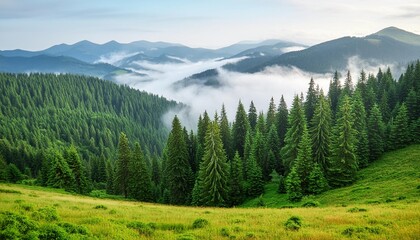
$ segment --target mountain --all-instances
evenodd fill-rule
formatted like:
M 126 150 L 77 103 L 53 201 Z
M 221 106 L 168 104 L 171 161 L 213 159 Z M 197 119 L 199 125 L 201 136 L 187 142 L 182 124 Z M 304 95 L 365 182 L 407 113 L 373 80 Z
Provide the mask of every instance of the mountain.
M 283 54 L 287 52 L 298 50 L 301 50 L 307 47 L 307 46 L 298 43 L 282 41 L 280 41 L 272 45 L 266 45 L 260 46 L 253 48 L 247 49 L 229 58 L 248 57 L 255 58 L 267 56 L 274 56 Z
M 257 48 L 263 46 L 269 46 L 284 42 L 284 41 L 276 39 L 270 39 L 265 41 L 257 42 L 253 42 L 245 41 L 241 42 L 225 47 L 218 49 L 217 50 L 217 51 L 231 56 L 236 55 L 240 53 L 249 49 L 252 49 Z
M 390 37 L 398 41 L 413 45 L 420 45 L 420 35 L 415 34 L 395 27 L 388 27 L 378 32 L 373 34 L 373 35 Z
M 50 73 L 68 73 L 100 77 L 105 77 L 105 78 L 117 73 L 128 73 L 129 71 L 104 63 L 92 64 L 81 61 L 71 57 L 39 55 L 31 57 L 6 57 L 0 55 L 0 72 L 23 73 L 35 72 Z

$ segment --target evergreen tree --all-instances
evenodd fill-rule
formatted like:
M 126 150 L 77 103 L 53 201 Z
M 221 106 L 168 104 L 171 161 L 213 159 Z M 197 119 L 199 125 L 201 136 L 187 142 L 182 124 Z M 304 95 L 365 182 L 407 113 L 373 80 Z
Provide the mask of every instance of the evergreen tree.
M 152 182 L 156 185 L 159 185 L 161 181 L 161 171 L 157 156 L 154 156 L 152 159 L 152 171 L 151 178 Z
M 367 132 L 366 114 L 363 102 L 359 90 L 353 95 L 353 107 L 352 105 L 354 120 L 354 128 L 357 132 L 357 136 L 355 146 L 356 156 L 358 163 L 358 167 L 363 168 L 368 165 L 369 157 L 369 144 Z
M 225 150 L 228 160 L 230 160 L 233 158 L 232 143 L 231 131 L 228 120 L 227 115 L 225 108 L 224 104 L 221 111 L 220 126 L 221 137 L 223 144 L 223 146 Z
M 257 127 L 256 132 L 252 146 L 252 155 L 257 162 L 262 171 L 262 176 L 264 181 L 268 181 L 272 178 L 271 177 L 270 175 L 273 169 L 268 158 L 267 149 L 265 139 L 263 135 L 259 130 Z
M 313 169 L 314 163 L 314 161 L 312 157 L 312 153 L 311 142 L 307 128 L 306 129 L 306 125 L 303 130 L 302 137 L 300 142 L 298 146 L 298 153 L 296 161 L 295 159 L 294 168 L 295 168 L 301 182 L 301 190 L 303 194 L 305 194 L 309 193 L 309 176 Z
M 106 186 L 106 192 L 109 194 L 115 194 L 115 180 L 114 182 L 115 176 L 115 171 L 110 161 L 108 160 L 107 159 L 106 166 L 107 177 Z
M 209 125 L 211 121 L 206 111 L 205 111 L 203 115 L 203 118 L 200 117 L 198 122 L 197 139 L 198 144 L 197 142 L 196 162 L 195 166 L 197 166 L 197 170 L 198 170 L 200 163 L 203 157 L 204 152 L 205 136 Z
M 330 185 L 335 187 L 339 187 L 348 185 L 355 181 L 357 168 L 357 161 L 355 153 L 355 136 L 356 132 L 353 127 L 354 125 L 353 120 L 352 109 L 349 97 L 344 96 L 339 109 L 337 122 L 333 132 L 334 136 L 334 140 L 332 144 L 332 155 L 330 160 L 328 172 Z
M 129 145 L 128 139 L 124 132 L 120 134 L 118 149 L 118 158 L 116 162 L 115 183 L 116 185 L 115 190 L 117 190 L 117 193 L 122 193 L 126 199 L 128 196 L 128 192 L 130 175 L 129 166 L 130 168 L 131 155 L 131 151 Z
M 293 202 L 297 202 L 301 200 L 303 196 L 302 190 L 301 187 L 301 182 L 298 174 L 296 168 L 292 168 L 290 173 L 288 175 L 285 182 L 286 188 L 286 193 L 287 191 L 289 201 Z
M 184 128 L 185 131 L 184 134 L 186 134 L 186 140 L 188 155 L 188 159 L 192 172 L 194 173 L 198 172 L 199 164 L 196 158 L 197 156 L 197 140 L 192 130 L 191 129 L 190 134 L 186 133 L 186 129 Z
M 106 163 L 106 159 L 104 154 L 102 153 L 99 159 L 98 160 L 98 178 L 98 182 L 105 183 L 107 180 Z
M 234 157 L 230 163 L 230 168 L 229 189 L 229 196 L 230 206 L 234 206 L 239 205 L 243 202 L 244 196 L 244 191 L 242 171 L 242 160 L 241 160 L 238 152 L 236 152 Z
M 248 177 L 247 183 L 248 187 L 248 196 L 251 197 L 256 197 L 261 195 L 264 191 L 264 183 L 262 177 L 262 173 L 261 169 L 258 165 L 252 153 L 247 163 L 248 165 L 247 169 Z
M 316 162 L 313 168 L 313 169 L 309 175 L 309 186 L 308 193 L 311 194 L 317 194 L 321 193 L 325 191 L 329 188 L 327 179 L 325 177 L 323 172 L 320 167 Z
M 62 155 L 62 154 L 55 150 L 53 150 L 49 153 L 48 157 L 50 162 L 51 162 L 49 172 L 47 185 L 51 187 L 58 188 L 63 188 L 68 191 L 70 191 L 74 189 L 74 184 L 75 182 L 74 177 L 67 163 L 64 159 Z
M 372 108 L 369 115 L 368 122 L 368 133 L 369 151 L 370 149 L 369 157 L 370 161 L 373 161 L 377 159 L 384 151 L 384 140 L 383 142 L 384 134 L 384 125 L 382 120 L 382 116 L 380 112 L 379 107 L 375 104 Z
M 279 175 L 279 185 L 278 190 L 277 192 L 281 194 L 283 194 L 287 193 L 286 188 L 285 177 L 283 175 Z
M 10 162 L 8 166 L 7 164 L 6 173 L 6 179 L 7 181 L 12 183 L 16 183 L 22 180 L 23 180 L 23 175 L 20 170 L 19 170 L 15 164 L 11 163 Z
M 280 145 L 278 137 L 277 130 L 275 124 L 273 124 L 269 130 L 266 142 L 268 155 L 268 161 L 271 167 L 270 172 L 270 174 L 274 168 L 277 172 L 278 168 L 280 172 L 284 171 L 282 163 L 280 161 Z
M 398 111 L 398 113 L 393 122 L 391 128 L 390 141 L 390 145 L 392 149 L 397 149 L 402 148 L 408 145 L 410 141 L 410 134 L 409 130 L 408 117 L 407 108 L 404 102 L 400 107 Z
M 251 131 L 248 131 L 246 135 L 246 139 L 244 149 L 244 155 L 242 159 L 243 161 L 242 165 L 243 167 L 243 176 L 244 180 L 248 180 L 248 162 L 251 156 L 252 152 L 252 135 Z
M 266 130 L 266 126 L 267 128 L 264 116 L 264 113 L 262 112 L 260 112 L 258 116 L 257 123 L 254 133 L 254 135 L 256 131 L 258 131 L 265 136 Z
M 205 151 L 199 172 L 200 178 L 197 182 L 199 195 L 203 204 L 207 206 L 226 206 L 228 203 L 228 178 L 229 176 L 228 167 L 222 141 L 220 135 L 220 130 L 216 121 L 211 123 L 206 134 L 205 143 Z
M 0 181 L 6 181 L 7 179 L 7 165 L 4 159 L 2 154 L 0 152 Z
M 338 108 L 339 100 L 341 92 L 341 87 L 339 79 L 339 76 L 337 71 L 335 71 L 332 82 L 330 82 L 329 90 L 328 95 L 331 103 L 331 107 L 333 116 L 335 116 L 336 113 Z
M 89 191 L 88 187 L 88 183 L 86 177 L 84 173 L 84 169 L 80 158 L 78 153 L 74 145 L 71 145 L 64 153 L 64 157 L 69 167 L 73 174 L 75 182 L 74 189 L 77 193 L 85 194 Z
M 191 194 L 192 188 L 192 172 L 188 160 L 188 154 L 183 131 L 179 120 L 177 116 L 175 116 L 172 125 L 172 129 L 169 136 L 167 146 L 167 156 L 168 156 L 166 165 L 167 183 L 167 188 L 169 192 L 170 198 L 170 203 L 177 205 L 185 205 L 190 203 Z
M 129 182 L 128 190 L 130 196 L 140 201 L 153 201 L 152 189 L 152 185 L 150 176 L 146 166 L 145 157 L 138 142 L 136 142 L 132 156 L 132 159 L 129 164 L 129 177 L 130 175 Z
M 317 102 L 317 93 L 315 87 L 315 83 L 313 79 L 314 78 L 311 78 L 306 96 L 306 100 L 304 104 L 305 111 L 305 115 L 308 122 L 309 123 L 310 123 L 314 114 L 315 109 Z
M 301 140 L 303 131 L 306 126 L 306 122 L 304 114 L 299 97 L 295 96 L 290 113 L 288 120 L 288 129 L 285 138 L 285 145 L 281 150 L 281 154 L 286 173 L 289 172 L 293 165 L 298 153 L 298 145 Z
M 232 134 L 234 151 L 238 151 L 241 158 L 244 156 L 244 150 L 246 134 L 247 134 L 249 127 L 248 117 L 247 116 L 242 103 L 239 101 L 234 124 L 233 125 L 233 130 Z
M 277 113 L 277 119 L 276 128 L 277 128 L 280 145 L 279 145 L 281 149 L 284 145 L 284 141 L 288 126 L 288 116 L 289 114 L 287 106 L 282 94 L 281 98 Z
M 352 79 L 351 75 L 349 70 L 348 70 L 345 81 L 344 80 L 344 85 L 342 93 L 343 95 L 352 96 L 354 88 L 353 86 Z
M 330 104 L 329 103 L 321 91 L 320 97 L 315 109 L 314 116 L 312 119 L 310 132 L 311 134 L 312 146 L 314 161 L 320 165 L 322 172 L 326 172 L 328 159 L 330 155 L 331 133 L 331 124 L 332 120 Z
M 419 102 L 420 96 L 417 96 L 417 94 L 413 88 L 409 91 L 406 101 L 407 113 L 408 113 L 409 121 L 410 122 L 414 121 L 420 117 L 420 109 Z
M 250 125 L 250 129 L 251 127 L 252 131 L 254 131 L 257 123 L 257 117 L 258 119 L 257 111 L 253 102 L 254 101 L 251 101 L 250 106 L 248 112 L 248 120 Z
M 268 132 L 270 129 L 272 125 L 276 124 L 276 106 L 274 102 L 274 98 L 272 97 L 270 100 L 269 107 L 267 112 L 266 123 L 266 131 Z M 265 131 L 264 134 L 266 133 Z

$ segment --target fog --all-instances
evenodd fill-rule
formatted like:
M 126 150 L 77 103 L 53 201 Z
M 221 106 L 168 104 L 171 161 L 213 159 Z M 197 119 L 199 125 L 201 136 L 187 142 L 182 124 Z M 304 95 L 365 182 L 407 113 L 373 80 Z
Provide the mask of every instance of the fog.
M 163 116 L 163 121 L 169 126 L 175 114 L 179 116 L 183 124 L 190 129 L 196 129 L 198 116 L 206 110 L 212 118 L 217 110 L 219 114 L 221 107 L 224 103 L 230 122 L 234 119 L 239 100 L 244 104 L 247 111 L 252 100 L 258 111 L 267 111 L 270 100 L 272 96 L 277 106 L 283 94 L 289 108 L 295 95 L 302 92 L 306 95 L 310 79 L 314 79 L 315 83 L 327 93 L 332 74 L 317 74 L 303 71 L 294 67 L 275 66 L 266 68 L 264 71 L 252 74 L 233 72 L 225 70 L 220 67 L 229 62 L 234 62 L 240 59 L 222 60 L 215 59 L 201 62 L 189 62 L 174 64 L 153 64 L 145 62 L 138 62 L 139 66 L 149 69 L 138 71 L 149 76 L 141 77 L 130 75 L 122 75 L 115 80 L 119 83 L 126 84 L 134 88 L 160 95 L 186 104 L 188 108 L 171 110 Z M 218 70 L 221 87 L 206 86 L 197 84 L 181 88 L 174 88 L 173 83 L 200 72 L 214 68 Z M 353 82 L 355 84 L 362 69 L 366 72 L 376 74 L 380 66 L 384 70 L 387 65 L 375 64 L 362 61 L 356 57 L 349 58 L 347 69 L 351 71 Z M 340 74 L 345 76 L 346 70 Z M 344 81 L 344 76 L 340 80 Z

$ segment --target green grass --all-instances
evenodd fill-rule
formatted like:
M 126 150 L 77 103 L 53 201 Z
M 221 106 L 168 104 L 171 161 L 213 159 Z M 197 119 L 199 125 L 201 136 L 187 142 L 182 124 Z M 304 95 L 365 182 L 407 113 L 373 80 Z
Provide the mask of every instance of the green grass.
M 267 192 L 262 198 L 267 207 L 255 208 L 203 208 L 171 206 L 114 199 L 102 199 L 70 194 L 60 190 L 29 186 L 0 183 L 0 239 L 6 239 L 3 234 L 17 234 L 21 231 L 30 237 L 46 238 L 77 239 L 418 239 L 420 232 L 419 172 L 420 146 L 416 145 L 387 154 L 370 167 L 360 172 L 358 182 L 351 186 L 334 190 L 309 199 L 314 202 L 319 202 L 320 206 L 308 208 L 300 207 L 303 203 L 295 204 L 296 208 L 279 208 L 290 205 L 287 201 L 287 196 L 277 194 L 276 179 L 266 186 Z M 252 206 L 252 199 L 244 206 Z

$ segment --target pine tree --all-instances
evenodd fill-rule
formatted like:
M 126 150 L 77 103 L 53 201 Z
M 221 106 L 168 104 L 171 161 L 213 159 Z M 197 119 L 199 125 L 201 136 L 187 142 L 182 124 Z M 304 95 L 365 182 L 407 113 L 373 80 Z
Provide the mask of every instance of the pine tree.
M 264 185 L 262 177 L 262 173 L 261 169 L 258 165 L 252 153 L 247 163 L 248 165 L 247 170 L 248 168 L 248 178 L 247 182 L 248 188 L 248 196 L 251 197 L 256 197 L 261 195 L 264 191 Z
M 337 112 L 339 101 L 340 96 L 341 92 L 341 87 L 339 79 L 339 76 L 337 71 L 335 71 L 332 82 L 330 82 L 329 90 L 328 95 L 331 103 L 332 115 L 335 116 Z
M 145 157 L 138 142 L 135 142 L 134 150 L 132 155 L 132 159 L 129 164 L 129 177 L 130 175 L 129 182 L 128 190 L 130 196 L 140 201 L 153 201 L 152 190 L 152 185 L 150 176 L 146 166 Z
M 397 115 L 394 120 L 391 127 L 390 141 L 390 145 L 393 149 L 397 149 L 402 148 L 408 145 L 410 141 L 410 134 L 409 130 L 408 117 L 407 108 L 404 102 L 400 107 L 398 111 Z
M 334 140 L 332 144 L 332 155 L 330 160 L 328 172 L 330 186 L 339 187 L 348 185 L 355 181 L 357 169 L 357 161 L 355 153 L 355 136 L 356 132 L 353 127 L 353 120 L 352 109 L 349 97 L 344 96 L 338 112 L 339 117 L 333 131 L 334 136 Z
M 206 111 L 205 111 L 203 115 L 203 118 L 200 117 L 198 122 L 197 139 L 197 143 L 196 162 L 197 170 L 198 170 L 200 163 L 203 157 L 204 152 L 205 136 L 209 125 L 211 121 Z
M 122 193 L 126 199 L 128 197 L 128 193 L 129 181 L 130 177 L 129 174 L 129 169 L 131 158 L 131 151 L 129 145 L 128 139 L 124 132 L 120 134 L 118 149 L 118 158 L 116 162 L 115 183 L 116 185 L 115 189 L 118 193 Z
M 270 163 L 271 169 L 271 173 L 273 169 L 280 169 L 280 172 L 284 172 L 283 167 L 281 162 L 280 161 L 280 145 L 275 124 L 273 124 L 269 130 L 266 142 L 268 154 L 268 162 Z
M 254 133 L 254 135 L 256 131 L 258 131 L 265 136 L 267 126 L 266 125 L 264 114 L 263 112 L 260 112 L 258 116 L 256 128 L 255 127 Z
M 48 155 L 49 161 L 51 162 L 49 172 L 47 185 L 51 187 L 58 188 L 63 188 L 68 191 L 70 191 L 74 190 L 74 184 L 75 182 L 74 177 L 67 163 L 64 159 L 62 155 L 62 154 L 55 150 L 52 150 Z
M 257 123 L 257 117 L 258 119 L 257 111 L 253 102 L 254 101 L 251 101 L 250 106 L 248 112 L 248 119 L 250 126 L 253 132 L 255 129 L 255 127 Z
M 342 93 L 343 95 L 352 96 L 354 88 L 353 86 L 352 79 L 351 75 L 349 70 L 348 70 L 345 81 L 344 80 L 344 85 Z
M 286 172 L 289 172 L 293 165 L 298 153 L 298 145 L 301 141 L 303 130 L 306 126 L 306 122 L 304 114 L 299 97 L 295 96 L 290 114 L 288 118 L 288 129 L 285 138 L 285 145 L 281 150 L 281 154 L 283 162 Z
M 190 203 L 191 194 L 192 188 L 192 172 L 188 160 L 188 154 L 183 131 L 179 120 L 177 116 L 175 116 L 172 125 L 172 129 L 169 136 L 167 146 L 167 164 L 166 162 L 167 187 L 170 197 L 170 203 L 177 205 L 185 205 Z
M 315 109 L 314 116 L 312 119 L 310 132 L 311 134 L 313 155 L 314 157 L 314 161 L 319 164 L 319 165 L 324 173 L 327 168 L 327 163 L 330 155 L 331 133 L 331 125 L 332 120 L 330 104 L 329 103 L 321 91 L 320 97 Z
M 229 178 L 228 166 L 225 153 L 223 148 L 223 144 L 220 135 L 220 130 L 216 121 L 213 121 L 210 125 L 206 134 L 205 143 L 205 151 L 199 172 L 200 178 L 197 182 L 199 195 L 202 200 L 203 205 L 210 206 L 226 206 L 228 203 L 228 176 Z
M 310 123 L 314 114 L 315 109 L 317 102 L 317 95 L 315 87 L 315 83 L 313 79 L 314 78 L 311 78 L 306 96 L 306 100 L 304 104 L 305 111 L 305 115 L 308 122 L 309 123 Z
M 157 156 L 154 156 L 152 159 L 152 171 L 151 178 L 152 182 L 156 185 L 159 185 L 161 182 L 161 171 Z
M 289 114 L 287 106 L 282 94 L 281 98 L 277 113 L 277 117 L 276 128 L 277 128 L 280 145 L 280 147 L 281 149 L 284 145 L 284 141 L 288 126 L 288 116 Z
M 267 112 L 266 123 L 266 131 L 268 132 L 270 130 L 271 126 L 275 124 L 276 122 L 276 106 L 274 102 L 274 100 L 273 96 L 270 100 L 269 107 Z M 266 133 L 265 131 L 264 134 Z
M 246 134 L 247 134 L 249 127 L 248 117 L 247 116 L 243 106 L 241 102 L 239 102 L 236 114 L 235 121 L 233 125 L 232 137 L 233 141 L 233 147 L 234 147 L 233 151 L 238 151 L 241 158 L 244 156 L 244 150 Z
M 109 194 L 115 194 L 115 190 L 114 185 L 115 187 L 115 180 L 114 182 L 115 176 L 115 171 L 110 161 L 108 160 L 106 163 L 107 180 L 106 183 L 106 192 Z
M 20 170 L 19 170 L 15 164 L 11 163 L 10 162 L 8 166 L 7 164 L 6 173 L 6 179 L 7 181 L 12 183 L 16 183 L 22 180 L 23 180 L 23 175 Z
M 242 174 L 242 160 L 241 160 L 238 152 L 236 152 L 234 157 L 230 163 L 230 167 L 229 188 L 229 196 L 230 206 L 234 206 L 238 205 L 242 203 L 244 198 L 244 189 L 243 182 L 244 182 Z
M 233 158 L 232 143 L 231 131 L 228 120 L 227 115 L 224 104 L 222 107 L 220 121 L 220 127 L 221 137 L 223 144 L 228 160 L 230 160 Z
M 302 137 L 300 142 L 298 146 L 298 154 L 294 164 L 294 168 L 296 168 L 296 171 L 299 176 L 301 183 L 301 190 L 303 194 L 305 194 L 309 193 L 309 175 L 312 171 L 314 165 L 314 161 L 312 157 L 312 153 L 311 142 L 307 128 L 306 129 L 306 125 L 303 130 Z
M 352 107 L 354 119 L 354 128 L 357 132 L 357 136 L 355 146 L 355 150 L 356 156 L 358 163 L 358 167 L 363 168 L 367 166 L 369 161 L 369 145 L 367 131 L 366 114 L 363 102 L 359 91 L 356 91 L 353 97 L 353 103 Z
M 244 149 L 244 155 L 242 159 L 243 161 L 242 165 L 243 167 L 243 176 L 244 180 L 248 180 L 248 162 L 251 156 L 252 152 L 252 135 L 251 131 L 248 131 L 246 135 L 246 137 Z
M 411 122 L 414 121 L 420 117 L 420 116 L 419 95 L 418 97 L 416 91 L 412 88 L 411 88 L 406 99 L 407 112 L 409 117 L 409 121 Z
M 287 191 L 289 201 L 293 202 L 297 202 L 301 200 L 303 196 L 302 190 L 301 187 L 301 182 L 298 174 L 296 168 L 292 168 L 290 173 L 288 175 L 285 182 L 286 188 L 286 193 Z
M 317 194 L 321 193 L 325 191 L 329 188 L 327 179 L 325 177 L 323 172 L 320 167 L 316 162 L 313 168 L 313 169 L 309 175 L 309 184 L 308 193 L 311 194 Z
M 64 157 L 67 163 L 73 174 L 75 180 L 75 184 L 74 189 L 77 193 L 86 194 L 88 191 L 88 183 L 86 177 L 84 173 L 84 169 L 80 158 L 78 153 L 74 145 L 71 145 L 64 153 Z
M 372 108 L 369 115 L 368 122 L 368 136 L 369 148 L 370 152 L 369 154 L 369 158 L 371 162 L 377 159 L 384 151 L 384 125 L 382 120 L 382 116 L 380 112 L 379 107 L 375 104 Z
M 198 172 L 198 167 L 199 169 L 197 158 L 196 160 L 197 154 L 197 139 L 192 130 L 191 129 L 190 134 L 186 133 L 186 140 L 188 155 L 188 159 L 192 172 L 194 173 Z M 183 129 L 187 132 L 185 128 Z
M 270 175 L 273 169 L 268 158 L 268 156 L 266 144 L 265 139 L 263 135 L 259 130 L 257 127 L 256 131 L 252 146 L 252 151 L 251 155 L 254 157 L 262 171 L 262 176 L 264 181 L 268 181 L 272 178 L 271 177 Z

